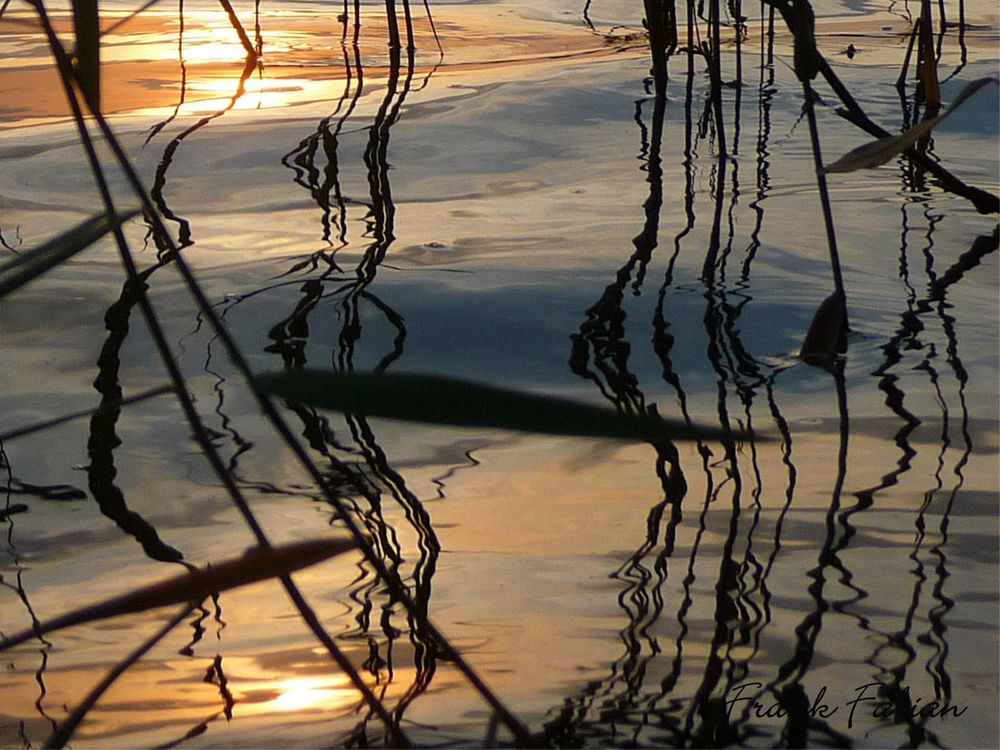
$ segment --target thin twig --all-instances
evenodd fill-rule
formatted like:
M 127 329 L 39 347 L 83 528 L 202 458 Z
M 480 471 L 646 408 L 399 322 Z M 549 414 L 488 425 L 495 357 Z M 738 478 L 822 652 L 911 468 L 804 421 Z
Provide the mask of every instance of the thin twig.
M 55 427 L 76 419 L 102 414 L 112 409 L 118 409 L 125 405 L 143 401 L 174 391 L 174 385 L 163 385 L 158 387 L 144 391 L 129 397 L 117 399 L 112 399 L 103 403 L 95 409 L 88 409 L 70 413 L 56 418 L 13 429 L 0 434 L 0 441 L 10 440 Z
M 78 726 L 85 716 L 100 698 L 123 673 L 140 659 L 193 611 L 196 605 L 186 604 L 155 633 L 115 666 L 84 698 L 71 713 L 48 738 L 44 744 L 44 748 L 63 748 Z
M 155 345 L 168 372 L 195 438 L 207 459 L 249 527 L 260 546 L 269 547 L 270 543 L 231 474 L 220 458 L 194 406 L 172 352 L 149 300 L 120 227 L 117 227 L 115 236 L 130 284 L 135 285 L 140 307 Z M 109 189 L 72 85 L 73 73 L 69 58 L 55 33 L 41 0 L 27 0 L 36 8 L 58 66 L 64 88 L 101 196 L 110 216 L 117 215 Z M 406 747 L 410 744 L 398 725 L 322 627 L 288 574 L 280 578 L 290 598 L 307 624 L 386 726 L 397 742 Z M 92 113 L 108 141 L 113 144 L 116 157 L 122 164 L 149 215 L 155 217 L 161 236 L 169 238 L 139 179 L 101 113 L 96 111 Z M 176 263 L 181 264 L 181 255 L 173 247 Z M 215 318 L 209 307 L 208 316 Z
M 835 289 L 842 309 L 843 328 L 847 329 L 848 323 L 845 291 L 836 239 L 834 222 L 822 157 L 814 104 L 815 94 L 809 82 L 803 80 L 803 88 L 806 112 L 809 128 L 817 182 L 824 219 Z M 842 352 L 847 348 L 842 338 L 838 344 L 838 350 Z

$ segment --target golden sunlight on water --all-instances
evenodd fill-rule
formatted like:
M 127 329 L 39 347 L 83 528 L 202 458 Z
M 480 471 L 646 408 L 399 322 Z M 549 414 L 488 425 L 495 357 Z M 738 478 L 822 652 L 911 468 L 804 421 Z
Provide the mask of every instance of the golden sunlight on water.
M 609 664 L 623 663 L 622 578 L 612 574 L 631 554 L 660 490 L 650 446 L 624 447 L 603 442 L 501 435 L 494 443 L 461 429 L 421 428 L 416 442 L 396 424 L 376 421 L 372 426 L 387 454 L 405 464 L 408 487 L 426 500 L 441 548 L 434 583 L 434 618 L 494 688 L 527 720 L 538 724 L 574 685 L 605 678 Z M 253 744 L 266 737 L 299 746 L 319 742 L 330 719 L 356 713 L 359 697 L 321 649 L 309 644 L 282 591 L 272 582 L 222 593 L 218 612 L 202 621 L 206 634 L 187 656 L 177 656 L 192 634 L 182 627 L 116 684 L 94 709 L 75 738 L 79 747 L 162 744 L 199 729 L 214 747 Z M 741 478 L 747 485 L 742 523 L 759 558 L 782 555 L 769 583 L 773 592 L 796 591 L 816 561 L 836 474 L 828 426 L 796 415 L 809 412 L 809 404 L 789 401 L 783 407 L 795 430 L 793 478 L 776 444 L 758 449 L 753 472 L 744 466 Z M 714 496 L 711 471 L 687 474 L 690 504 L 676 530 L 674 564 L 689 574 L 662 581 L 656 593 L 664 616 L 646 625 L 646 636 L 667 645 L 683 636 L 685 659 L 707 659 L 721 647 L 713 641 L 713 566 L 733 535 L 729 503 Z M 939 513 L 921 511 L 938 458 L 929 450 L 914 455 L 910 480 L 880 495 L 877 517 L 854 517 L 861 537 L 848 551 L 853 586 L 862 586 L 883 611 L 904 602 L 911 593 L 899 585 L 913 565 L 914 513 L 928 525 L 922 532 L 925 545 L 942 544 Z M 76 699 L 81 685 L 95 685 L 107 667 L 157 626 L 155 617 L 129 617 L 61 632 L 9 655 L 17 673 L 28 677 L 46 661 L 44 707 L 57 721 Z M 219 529 L 239 528 L 239 517 L 213 492 L 195 500 L 183 482 L 161 483 L 132 498 L 138 510 L 182 504 L 198 508 L 191 518 L 149 515 L 169 538 L 183 538 L 192 561 L 232 555 L 232 542 L 219 536 Z M 74 574 L 95 577 L 91 596 L 111 596 L 125 580 L 165 574 L 142 563 L 125 540 L 116 540 L 92 566 L 73 560 Z M 329 623 L 343 617 L 346 586 L 356 575 L 354 561 L 339 558 L 294 575 Z M 439 663 L 433 689 L 407 713 L 411 722 L 432 724 L 463 712 L 482 712 L 447 665 Z M 852 424 L 849 487 L 879 484 L 882 468 L 863 457 L 893 454 L 894 445 L 885 426 L 858 417 Z M 294 538 L 326 523 L 321 507 L 292 498 L 257 505 L 261 521 L 276 539 Z M 32 566 L 32 604 L 39 616 L 57 612 L 81 585 L 67 578 L 65 558 Z M 967 491 L 990 493 L 989 468 L 997 459 L 995 425 L 970 425 L 970 438 L 981 448 L 966 458 Z M 393 645 L 393 679 L 382 667 L 370 686 L 396 701 L 415 679 L 411 644 L 402 638 Z M 48 730 L 33 705 L 40 695 L 20 682 L 0 689 L 0 699 L 8 716 L 30 717 L 29 730 L 42 735 Z M 385 507 L 385 517 L 405 550 L 419 547 L 400 507 Z M 970 506 L 952 525 L 950 556 L 964 553 L 963 527 L 984 522 Z M 780 662 L 787 648 L 778 635 L 752 647 L 758 663 Z M 58 526 L 45 517 L 23 519 L 20 533 L 42 543 Z M 255 458 L 277 476 L 295 474 L 260 441 Z M 951 656 L 951 670 L 971 674 L 982 670 L 975 657 L 957 650 Z M 992 617 L 988 605 L 965 602 L 965 627 Z M 685 695 L 697 689 L 698 674 L 681 675 L 676 691 Z M 357 664 L 368 657 L 365 642 L 343 641 Z M 932 423 L 910 436 L 914 447 L 932 440 Z M 826 678 L 833 691 L 849 688 L 850 673 Z M 447 480 L 447 498 L 433 499 L 442 475 L 464 465 Z M 692 445 L 681 456 L 693 468 L 700 460 Z M 796 503 L 788 505 L 789 482 L 798 482 Z M 12 592 L 5 591 L 3 600 L 16 610 Z M 91 523 L 78 518 L 78 534 Z M 287 715 L 288 729 L 274 729 Z M 859 412 L 877 407 L 856 403 Z M 776 620 L 788 615 L 776 606 Z
M 102 73 L 106 113 L 139 112 L 146 115 L 176 107 L 182 78 L 188 96 L 182 105 L 190 114 L 234 104 L 229 98 L 213 98 L 212 94 L 233 97 L 247 52 L 222 10 L 187 12 L 182 36 L 174 14 L 155 7 L 119 26 L 106 36 L 102 54 Z M 376 14 L 366 16 L 355 51 L 353 31 L 323 12 L 304 11 L 281 14 L 277 25 L 269 24 L 263 29 L 263 53 L 246 83 L 237 108 L 269 108 L 337 98 L 331 85 L 344 77 L 344 56 L 359 54 L 365 61 L 365 75 L 376 82 L 387 62 L 384 19 Z M 617 53 L 626 48 L 642 49 L 638 40 L 614 44 L 566 24 L 526 19 L 500 3 L 490 13 L 466 6 L 441 6 L 434 11 L 436 29 L 447 53 L 442 71 L 486 67 Z M 66 114 L 55 72 L 46 57 L 20 56 L 0 62 L 0 89 L 6 93 L 0 112 L 15 113 L 26 122 Z M 0 44 L 11 50 L 27 45 L 41 33 L 29 10 L 13 7 L 0 20 Z M 423 73 L 441 62 L 427 18 L 417 13 L 413 26 L 421 41 L 417 69 Z M 56 16 L 58 30 L 67 39 L 71 28 L 67 18 Z M 7 116 L 0 128 L 16 125 Z M 117 24 L 112 15 L 104 25 Z
M 354 51 L 352 29 L 331 19 L 327 13 L 305 10 L 287 12 L 261 29 L 265 43 L 251 73 L 244 65 L 248 54 L 222 9 L 187 11 L 182 35 L 174 13 L 155 7 L 123 23 L 111 13 L 104 25 L 114 29 L 106 35 L 102 49 L 102 78 L 106 113 L 168 114 L 176 108 L 183 114 L 203 115 L 228 107 L 239 109 L 269 109 L 337 99 L 346 57 L 359 54 L 373 83 L 382 75 L 387 62 L 384 19 L 377 14 L 365 19 Z M 480 71 L 495 79 L 503 66 L 559 62 L 621 55 L 644 56 L 646 44 L 636 29 L 623 28 L 603 33 L 550 19 L 525 17 L 517 3 L 509 1 L 489 5 L 488 13 L 474 5 L 447 5 L 434 7 L 435 26 L 445 53 L 440 59 L 427 17 L 415 13 L 414 28 L 419 41 L 415 72 L 425 74 L 434 67 L 438 76 L 461 75 L 466 83 Z M 68 115 L 55 71 L 46 56 L 20 54 L 0 61 L 0 89 L 6 93 L 0 108 L 0 129 Z M 908 32 L 903 17 L 886 13 L 844 18 L 819 18 L 817 32 L 820 49 L 833 58 L 842 54 L 845 39 L 864 39 L 864 54 L 857 57 L 857 65 L 880 65 L 894 62 Z M 30 11 L 13 6 L 0 19 L 0 44 L 11 51 L 26 47 L 41 33 Z M 987 14 L 965 35 L 969 52 L 989 51 L 996 42 L 988 26 L 997 18 Z M 777 50 L 790 53 L 792 39 L 780 28 L 776 37 Z M 54 16 L 65 40 L 72 29 L 66 17 Z M 242 73 L 246 76 L 241 92 L 237 84 Z M 750 36 L 759 34 L 751 19 Z
M 283 681 L 274 687 L 280 693 L 271 703 L 276 710 L 286 711 L 329 710 L 354 703 L 357 699 L 356 691 L 344 677 L 334 683 L 338 686 L 331 686 L 331 681 L 316 678 L 310 679 L 295 679 Z

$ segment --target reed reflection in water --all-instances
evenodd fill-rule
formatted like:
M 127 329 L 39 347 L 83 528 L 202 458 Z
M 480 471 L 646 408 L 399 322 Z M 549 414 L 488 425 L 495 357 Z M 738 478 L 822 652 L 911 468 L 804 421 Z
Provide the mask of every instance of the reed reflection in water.
M 798 267 L 782 272 L 782 181 L 797 178 L 778 158 L 796 136 L 795 89 L 785 86 L 775 55 L 774 13 L 764 13 L 757 38 L 723 55 L 717 37 L 702 77 L 698 57 L 684 55 L 670 61 L 688 74 L 667 85 L 667 98 L 642 93 L 637 79 L 622 87 L 642 97 L 615 117 L 628 123 L 639 168 L 616 163 L 646 193 L 633 206 L 632 243 L 623 237 L 603 254 L 605 278 L 589 267 L 565 304 L 541 271 L 521 270 L 510 295 L 579 322 L 564 331 L 560 366 L 543 376 L 558 389 L 576 389 L 573 378 L 624 413 L 656 412 L 778 438 L 774 442 L 656 443 L 641 454 L 647 479 L 655 477 L 657 497 L 613 466 L 610 448 L 588 454 L 596 469 L 624 485 L 619 498 L 641 504 L 644 522 L 603 543 L 587 565 L 602 567 L 615 586 L 615 602 L 590 602 L 593 614 L 566 613 L 551 625 L 538 674 L 567 689 L 557 702 L 522 675 L 507 677 L 518 655 L 494 656 L 507 642 L 495 629 L 456 618 L 477 603 L 462 600 L 460 579 L 484 574 L 471 555 L 442 569 L 442 551 L 520 545 L 527 563 L 560 559 L 562 520 L 544 513 L 537 542 L 512 542 L 501 528 L 483 528 L 482 514 L 470 500 L 480 483 L 495 487 L 505 445 L 495 436 L 463 437 L 448 461 L 414 462 L 421 429 L 403 432 L 356 414 L 334 417 L 301 403 L 284 404 L 327 483 L 369 537 L 389 576 L 405 583 L 412 607 L 365 561 L 353 566 L 353 577 L 324 592 L 326 622 L 393 719 L 418 744 L 518 741 L 473 701 L 428 623 L 440 619 L 473 663 L 489 664 L 485 682 L 521 711 L 538 743 L 555 745 L 988 744 L 997 737 L 985 694 L 970 694 L 990 673 L 965 654 L 970 646 L 996 649 L 975 599 L 988 597 L 981 578 L 996 562 L 979 553 L 966 526 L 955 539 L 956 513 L 974 523 L 987 516 L 995 491 L 982 456 L 995 456 L 995 414 L 979 405 L 989 375 L 962 333 L 984 339 L 963 286 L 994 265 L 999 233 L 985 230 L 955 253 L 955 240 L 984 224 L 957 198 L 945 201 L 915 164 L 903 160 L 893 188 L 899 210 L 897 285 L 847 272 L 853 327 L 846 358 L 818 370 L 791 355 L 828 283 L 820 261 L 804 263 L 814 275 L 789 301 L 803 308 L 773 336 L 760 332 L 782 313 L 773 296 L 802 276 Z M 485 284 L 509 285 L 488 263 L 475 266 L 484 279 L 456 292 L 406 263 L 418 235 L 405 223 L 417 195 L 394 193 L 392 148 L 409 124 L 404 104 L 417 91 L 433 87 L 437 61 L 417 66 L 417 52 L 398 43 L 378 63 L 381 75 L 372 83 L 359 40 L 359 8 L 344 7 L 342 91 L 313 129 L 290 137 L 281 163 L 272 165 L 315 205 L 321 249 L 292 259 L 272 278 L 216 299 L 215 312 L 237 329 L 254 322 L 244 338 L 264 341 L 253 357 L 263 367 L 389 370 L 446 361 L 462 344 L 439 343 L 422 352 L 420 322 L 428 319 L 423 292 L 443 295 L 436 315 L 454 300 L 463 305 Z M 334 677 L 276 687 L 283 675 L 258 676 L 256 694 L 239 649 L 227 646 L 225 611 L 238 611 L 239 594 L 223 594 L 191 617 L 180 655 L 202 661 L 206 628 L 214 629 L 215 651 L 203 676 L 215 692 L 214 707 L 189 705 L 170 745 L 222 737 L 222 721 L 321 707 L 341 745 L 387 739 L 370 710 Z M 149 556 L 167 562 L 184 558 L 182 535 L 130 507 L 141 484 L 118 476 L 115 453 L 130 440 L 117 434 L 135 284 L 126 284 L 108 312 L 95 387 L 105 408 L 90 420 L 88 489 L 102 511 Z M 199 311 L 175 340 L 200 367 L 202 401 L 212 404 L 211 439 L 241 491 L 275 504 L 327 499 L 303 479 L 268 472 L 282 452 L 262 437 L 240 385 Z M 254 74 L 264 76 L 260 53 L 268 43 L 259 21 L 252 40 L 229 7 L 233 31 L 247 50 L 231 99 L 194 120 L 182 108 L 186 89 L 183 22 L 179 25 L 180 103 L 146 132 L 146 150 L 164 142 L 150 193 L 159 214 L 177 229 L 174 247 L 148 223 L 158 260 L 139 277 L 153 292 L 177 253 L 197 251 L 200 218 L 173 210 L 172 172 L 185 147 L 226 121 Z M 11 561 L 3 582 L 34 619 L 16 550 L 17 493 L 35 501 L 60 487 L 21 479 L 20 462 L 3 453 Z M 35 712 L 47 726 L 18 731 L 25 746 L 56 729 L 46 687 L 52 641 L 42 641 Z M 577 633 L 617 620 L 584 679 L 571 680 Z M 849 727 L 846 703 L 865 685 L 892 710 L 881 719 L 858 711 Z M 515 320 L 518 333 L 498 338 L 508 362 L 530 348 L 532 314 Z M 570 475 L 555 477 L 545 488 L 557 509 L 579 489 Z M 532 495 L 508 497 L 510 516 L 490 518 L 491 527 L 516 522 Z M 920 713 L 917 699 L 954 707 L 954 721 Z M 571 571 L 544 592 L 579 587 Z M 576 449 L 538 442 L 562 461 Z M 902 120 L 916 117 L 913 97 L 903 97 Z M 709 81 L 731 76 L 743 85 L 720 89 Z M 689 47 L 701 24 L 689 10 Z M 366 195 L 343 186 L 361 174 Z M 582 9 L 586 27 L 594 29 L 591 2 Z M 582 546 L 607 532 L 592 531 L 573 543 Z M 344 522 L 335 508 L 325 517 L 333 526 Z M 837 228 L 852 236 L 846 210 Z M 408 12 L 399 20 L 413 41 Z

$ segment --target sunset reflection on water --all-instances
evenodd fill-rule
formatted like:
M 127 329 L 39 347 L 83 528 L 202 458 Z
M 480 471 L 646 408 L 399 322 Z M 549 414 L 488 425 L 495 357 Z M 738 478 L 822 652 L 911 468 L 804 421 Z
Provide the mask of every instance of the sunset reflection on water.
M 341 95 L 345 56 L 357 54 L 364 59 L 368 86 L 384 83 L 387 60 L 384 17 L 374 14 L 365 18 L 363 33 L 355 37 L 353 26 L 338 22 L 335 13 L 298 8 L 266 19 L 257 38 L 251 14 L 243 14 L 242 22 L 250 44 L 260 44 L 254 76 L 246 81 L 244 94 L 231 103 L 248 52 L 221 8 L 210 4 L 185 10 L 183 27 L 172 9 L 161 3 L 133 18 L 111 13 L 103 26 L 114 29 L 104 37 L 102 49 L 102 83 L 106 113 L 164 114 L 179 106 L 185 114 L 202 115 L 217 107 L 231 106 L 236 109 L 269 109 L 311 102 L 332 101 Z M 492 67 L 506 63 L 520 65 L 545 59 L 614 54 L 623 49 L 556 23 L 541 31 L 538 23 L 500 11 L 491 19 L 472 7 L 460 5 L 435 9 L 441 42 L 449 47 L 442 74 Z M 0 62 L 0 89 L 5 93 L 0 112 L 16 112 L 19 118 L 0 117 L 0 130 L 68 114 L 49 56 L 22 53 Z M 30 12 L 14 5 L 0 19 L 0 43 L 8 50 L 36 50 L 40 31 Z M 423 73 L 442 63 L 427 17 L 415 12 L 413 23 L 419 42 L 416 64 Z M 54 15 L 59 33 L 69 38 L 72 27 L 67 16 Z M 628 45 L 641 54 L 641 45 L 634 41 Z M 183 88 L 186 100 L 178 101 Z

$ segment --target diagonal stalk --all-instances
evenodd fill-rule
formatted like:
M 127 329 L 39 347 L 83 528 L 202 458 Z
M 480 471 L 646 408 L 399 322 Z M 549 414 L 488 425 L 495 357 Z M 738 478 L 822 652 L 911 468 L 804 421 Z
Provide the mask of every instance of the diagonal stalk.
M 256 385 L 248 364 L 232 338 L 219 320 L 190 268 L 180 254 L 152 206 L 137 175 L 115 135 L 102 115 L 97 115 L 95 119 L 133 189 L 142 202 L 145 210 L 153 220 L 154 228 L 171 248 L 173 258 L 191 294 L 226 350 L 230 359 L 246 380 L 262 412 L 322 492 L 325 498 L 336 510 L 369 562 L 397 600 L 411 613 L 416 610 L 413 600 L 400 578 L 387 567 L 374 551 L 363 530 L 293 434 L 284 419 L 270 400 Z M 503 722 L 521 744 L 529 744 L 533 741 L 526 727 L 481 680 L 468 663 L 431 621 L 417 617 L 445 655 L 459 670 L 501 718 Z
M 155 633 L 138 647 L 108 673 L 87 695 L 76 707 L 67 719 L 61 722 L 45 742 L 44 748 L 63 748 L 87 713 L 99 699 L 123 673 L 165 637 L 192 612 L 195 607 L 190 604 L 185 605 Z
M 262 412 L 337 512 L 368 561 L 393 595 L 423 626 L 449 661 L 455 665 L 522 745 L 534 744 L 527 728 L 488 687 L 444 635 L 429 619 L 421 617 L 406 586 L 376 553 L 360 525 L 298 441 L 270 399 L 257 387 L 247 361 L 218 317 L 196 278 L 160 219 L 135 169 L 103 114 L 97 112 L 92 115 L 131 187 L 153 224 L 153 230 L 161 235 L 190 293 L 225 349 L 231 361 L 247 382 Z M 212 465 L 258 539 L 266 537 L 240 494 L 202 428 L 194 431 Z M 66 53 L 51 27 L 40 0 L 27 0 L 38 10 L 65 83 L 69 83 L 71 74 Z M 183 381 L 145 295 L 140 294 L 140 303 L 150 325 L 151 333 L 158 330 L 161 345 L 167 349 L 160 356 L 178 384 Z M 385 708 L 365 685 L 365 697 L 398 739 L 404 739 L 401 731 L 385 712 Z M 185 389 L 178 385 L 179 397 L 193 428 L 200 420 Z M 294 584 L 286 576 L 282 581 L 297 607 L 305 604 L 300 594 L 293 595 Z M 137 273 L 126 245 L 122 258 L 130 277 Z M 67 92 L 79 125 L 83 129 L 82 115 L 70 88 Z M 337 649 L 328 635 L 316 633 L 332 653 Z M 351 675 L 354 669 L 341 654 L 344 663 L 335 655 L 338 662 Z M 99 172 L 92 143 L 88 149 Z M 311 620 L 302 613 L 308 624 L 318 623 L 314 615 Z M 120 247 L 124 246 L 124 235 L 118 231 Z
M 151 336 L 170 377 L 197 442 L 261 547 L 269 547 L 270 543 L 232 476 L 216 451 L 187 390 L 181 373 L 147 295 L 120 225 L 114 232 L 120 255 L 128 277 L 128 283 L 136 289 L 140 307 Z M 71 84 L 73 75 L 68 56 L 55 33 L 41 0 L 27 0 L 35 7 L 57 64 L 68 101 L 103 202 L 109 215 L 117 216 L 112 197 L 92 140 L 86 127 L 83 114 Z M 300 615 L 378 716 L 401 745 L 409 746 L 409 742 L 397 724 L 324 629 L 290 576 L 286 574 L 279 579 Z M 94 111 L 93 116 L 115 148 L 116 158 L 122 159 L 124 153 L 101 114 Z M 139 182 L 138 192 L 149 215 L 157 217 L 149 199 Z M 129 166 L 126 171 L 135 186 L 139 178 Z M 168 237 L 163 226 L 159 223 L 159 232 Z M 181 256 L 175 252 L 175 259 Z

